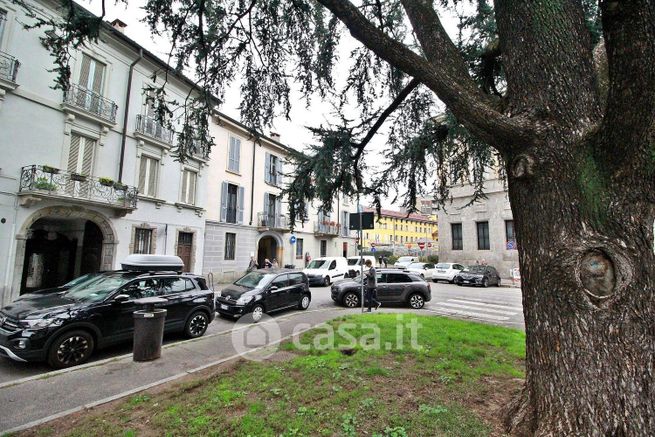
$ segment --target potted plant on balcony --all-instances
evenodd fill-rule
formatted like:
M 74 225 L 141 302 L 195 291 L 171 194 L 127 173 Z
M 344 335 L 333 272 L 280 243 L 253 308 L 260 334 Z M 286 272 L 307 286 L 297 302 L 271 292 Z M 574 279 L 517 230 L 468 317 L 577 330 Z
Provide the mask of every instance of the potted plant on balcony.
M 51 182 L 48 178 L 44 177 L 40 177 L 35 180 L 34 184 L 34 188 L 42 190 L 51 191 L 55 191 L 57 187 L 56 186 L 55 184 Z
M 70 179 L 73 181 L 82 182 L 86 182 L 87 178 L 87 176 L 77 173 L 71 173 L 70 175 Z
M 106 177 L 100 177 L 98 180 L 101 185 L 108 187 L 112 187 L 114 184 L 114 180 L 110 178 Z
M 127 185 L 120 182 L 114 182 L 114 184 L 113 185 L 116 190 L 121 191 L 126 191 L 128 187 Z
M 43 166 L 42 167 L 42 171 L 46 173 L 54 174 L 58 174 L 60 170 L 57 168 L 51 166 L 45 165 Z

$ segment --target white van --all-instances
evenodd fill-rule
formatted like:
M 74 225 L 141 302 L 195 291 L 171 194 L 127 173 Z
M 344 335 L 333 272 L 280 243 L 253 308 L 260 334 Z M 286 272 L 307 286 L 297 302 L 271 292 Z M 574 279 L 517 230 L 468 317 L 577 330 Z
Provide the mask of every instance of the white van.
M 419 258 L 415 256 L 400 256 L 394 265 L 395 268 L 399 268 L 406 269 L 409 264 L 420 261 L 419 260 Z
M 352 256 L 347 258 L 348 268 L 347 277 L 353 278 L 357 276 L 361 273 L 361 269 L 360 258 L 359 256 Z M 369 255 L 362 255 L 364 265 L 368 259 L 371 261 L 373 266 L 377 267 L 376 257 Z
M 332 281 L 342 279 L 344 278 L 348 270 L 348 264 L 345 257 L 321 257 L 312 260 L 303 271 L 308 277 L 310 285 L 322 285 L 326 286 L 330 285 Z

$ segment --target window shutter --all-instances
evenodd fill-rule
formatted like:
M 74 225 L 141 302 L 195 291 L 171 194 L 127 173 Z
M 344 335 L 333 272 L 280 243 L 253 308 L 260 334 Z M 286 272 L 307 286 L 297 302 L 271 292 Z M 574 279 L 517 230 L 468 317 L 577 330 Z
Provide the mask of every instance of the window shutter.
M 234 141 L 234 137 L 230 137 L 229 145 L 228 150 L 228 169 L 230 170 L 234 170 L 234 148 L 235 150 Z
M 102 94 L 101 90 L 103 78 L 105 66 L 102 64 L 94 60 L 95 68 L 92 86 L 92 90 L 98 94 Z
M 83 54 L 81 67 L 80 72 L 79 81 L 79 85 L 86 89 L 89 85 L 89 76 L 91 64 L 91 58 L 84 54 Z
M 77 172 L 79 155 L 79 150 L 81 137 L 75 134 L 71 134 L 71 141 L 69 153 L 68 164 L 68 172 Z
M 220 219 L 221 223 L 226 221 L 227 206 L 228 198 L 227 200 L 228 194 L 228 186 L 227 182 L 222 182 L 221 197 L 221 204 Z
M 277 176 L 276 185 L 278 186 L 282 186 L 283 184 L 283 179 L 284 175 L 283 168 L 283 160 L 279 158 L 278 157 L 277 168 Z
M 187 201 L 188 204 L 195 205 L 196 183 L 197 174 L 196 173 L 192 171 L 188 171 L 189 177 L 189 189 Z
M 147 157 L 141 156 L 140 162 L 138 188 L 139 193 L 142 194 L 148 195 L 146 187 L 146 173 Z
M 81 170 L 81 174 L 86 175 L 91 175 L 92 173 L 93 156 L 95 141 L 88 138 L 82 138 L 84 144 L 82 165 Z
M 240 168 L 240 140 L 235 138 L 235 155 L 234 159 L 235 161 L 235 165 L 234 170 L 238 172 Z
M 240 186 L 238 190 L 238 215 L 237 220 L 239 224 L 243 224 L 244 216 L 244 206 L 245 188 L 241 186 Z
M 182 170 L 182 186 L 181 193 L 182 191 L 181 197 L 181 201 L 186 204 L 186 200 L 187 186 L 188 185 L 187 180 L 188 175 L 186 170 Z
M 273 182 L 271 180 L 271 154 L 267 152 L 266 151 L 265 158 L 265 182 L 269 183 Z
M 277 196 L 275 199 L 275 214 L 276 216 L 280 216 L 281 214 L 281 197 Z
M 149 164 L 149 170 L 148 191 L 148 195 L 152 196 L 156 196 L 156 189 L 158 170 L 158 161 L 152 158 L 148 158 Z
M 264 195 L 264 215 L 267 216 L 269 215 L 269 195 L 270 194 L 266 193 Z

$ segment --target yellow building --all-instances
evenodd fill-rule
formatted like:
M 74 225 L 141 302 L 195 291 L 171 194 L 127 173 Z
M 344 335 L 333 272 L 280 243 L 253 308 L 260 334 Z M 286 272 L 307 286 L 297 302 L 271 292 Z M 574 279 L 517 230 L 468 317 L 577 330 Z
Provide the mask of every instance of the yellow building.
M 377 249 L 395 251 L 399 249 L 414 251 L 421 250 L 418 243 L 424 243 L 424 252 L 438 252 L 438 226 L 436 220 L 427 215 L 414 213 L 408 216 L 405 212 L 382 209 L 380 216 L 376 215 L 374 225 L 376 229 L 364 230 L 363 240 L 364 250 L 370 250 L 373 244 Z M 375 209 L 367 208 L 366 212 L 375 212 Z

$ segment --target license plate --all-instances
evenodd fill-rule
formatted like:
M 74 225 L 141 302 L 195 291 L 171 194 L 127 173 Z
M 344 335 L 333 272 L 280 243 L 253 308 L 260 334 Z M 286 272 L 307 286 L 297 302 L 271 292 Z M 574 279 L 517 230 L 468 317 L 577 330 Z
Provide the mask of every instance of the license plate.
M 220 307 L 221 309 L 226 310 L 228 309 L 228 306 L 223 304 L 221 304 Z

